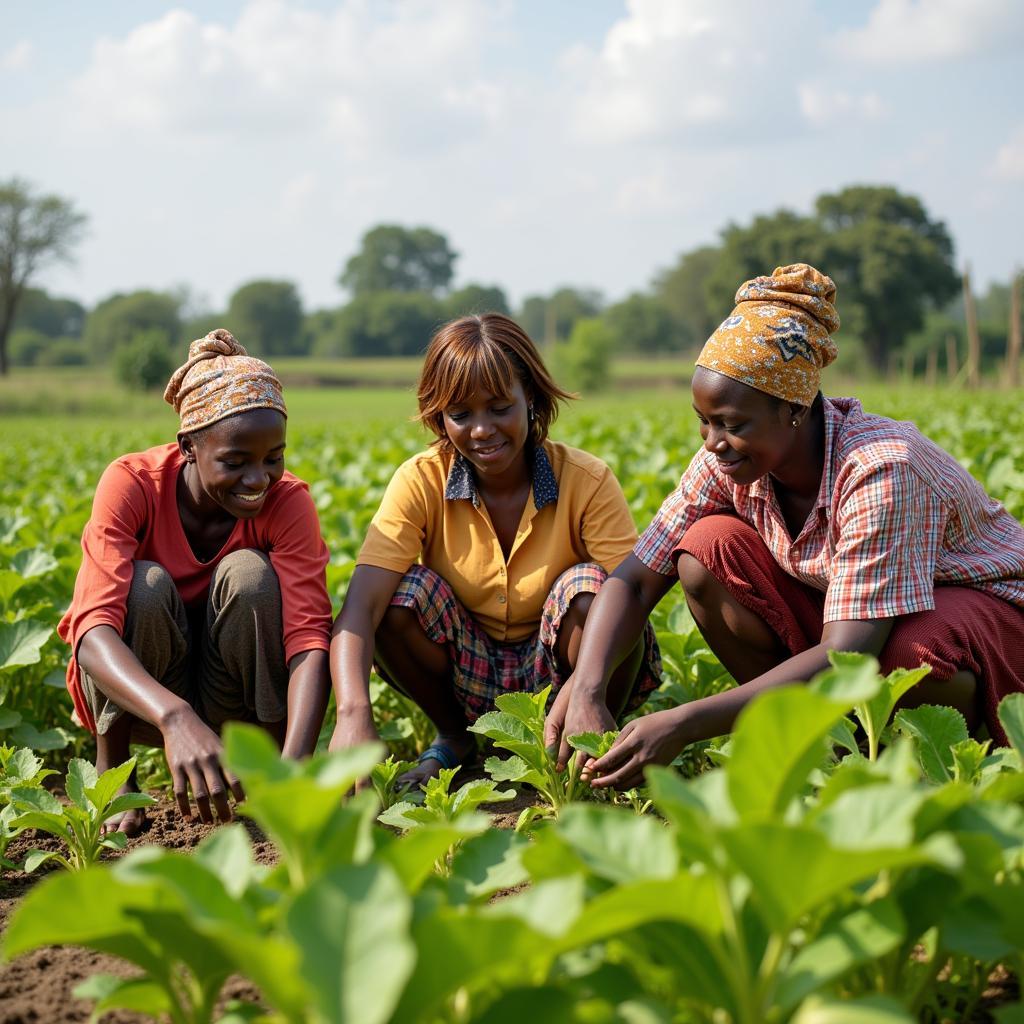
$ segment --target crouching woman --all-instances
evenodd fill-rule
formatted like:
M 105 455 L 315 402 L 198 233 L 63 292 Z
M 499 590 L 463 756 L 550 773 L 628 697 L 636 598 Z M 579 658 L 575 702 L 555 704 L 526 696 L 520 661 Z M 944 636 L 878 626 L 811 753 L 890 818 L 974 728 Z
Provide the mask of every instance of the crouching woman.
M 304 756 L 314 748 L 329 692 L 328 654 L 331 611 L 325 583 L 326 550 L 307 485 L 285 470 L 286 409 L 279 380 L 269 365 L 249 356 L 227 330 L 217 330 L 190 345 L 188 361 L 173 374 L 164 396 L 181 416 L 177 441 L 117 458 L 102 475 L 82 540 L 83 556 L 71 605 L 58 630 L 73 650 L 66 677 L 78 720 L 96 734 L 99 772 L 126 761 L 132 740 L 164 745 L 180 813 L 191 817 L 189 791 L 203 821 L 230 818 L 229 791 L 241 799 L 240 783 L 222 766 L 221 726 L 231 719 L 261 724 L 276 737 L 286 757 Z M 145 821 L 141 811 L 131 811 L 117 824 L 129 835 L 139 831 Z

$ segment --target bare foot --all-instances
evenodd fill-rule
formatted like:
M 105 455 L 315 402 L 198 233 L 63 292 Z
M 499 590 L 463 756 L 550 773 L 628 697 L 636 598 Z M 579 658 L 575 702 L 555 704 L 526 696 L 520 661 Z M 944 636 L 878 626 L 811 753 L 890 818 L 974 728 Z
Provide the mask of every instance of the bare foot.
M 100 774 L 127 760 L 129 752 L 127 740 L 130 733 L 130 724 L 127 728 L 119 721 L 114 726 L 120 726 L 103 735 L 97 736 L 97 747 L 96 770 Z M 148 822 L 144 808 L 134 808 L 114 816 L 102 824 L 100 834 L 105 836 L 121 830 L 129 839 L 139 834 Z M 136 774 L 134 770 L 126 783 L 118 790 L 118 794 L 133 792 L 139 792 Z
M 438 776 L 441 770 L 446 767 L 463 767 L 472 762 L 476 753 L 476 744 L 475 737 L 464 730 L 461 734 L 447 735 L 438 734 L 427 749 L 439 747 L 445 750 L 449 755 L 447 764 L 438 758 L 422 755 L 416 766 L 405 773 L 397 780 L 398 785 L 413 787 L 423 785 L 430 779 Z

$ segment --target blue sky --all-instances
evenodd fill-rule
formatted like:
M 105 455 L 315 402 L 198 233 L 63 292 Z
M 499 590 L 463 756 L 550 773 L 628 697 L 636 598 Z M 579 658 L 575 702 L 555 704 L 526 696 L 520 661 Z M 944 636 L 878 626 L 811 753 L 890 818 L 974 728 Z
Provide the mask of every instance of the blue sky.
M 782 207 L 807 211 L 816 195 L 856 183 L 886 183 L 917 195 L 952 230 L 959 264 L 969 261 L 978 283 L 1006 279 L 1024 260 L 1024 9 L 1017 0 L 789 0 L 783 5 L 744 0 L 391 0 L 66 3 L 0 7 L 0 179 L 14 175 L 71 198 L 89 215 L 89 233 L 73 266 L 47 268 L 40 283 L 90 304 L 118 289 L 188 287 L 196 307 L 221 307 L 236 286 L 259 276 L 294 280 L 310 309 L 344 301 L 336 277 L 364 231 L 379 222 L 430 225 L 446 233 L 459 254 L 458 280 L 502 284 L 514 300 L 566 284 L 598 288 L 612 301 L 644 286 L 683 251 L 713 240 L 725 225 Z

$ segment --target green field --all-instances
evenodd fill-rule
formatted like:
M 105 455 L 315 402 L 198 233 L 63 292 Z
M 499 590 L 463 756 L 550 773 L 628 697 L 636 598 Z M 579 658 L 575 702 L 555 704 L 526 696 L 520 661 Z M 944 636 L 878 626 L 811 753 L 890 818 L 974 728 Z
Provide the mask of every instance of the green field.
M 216 996 L 230 974 L 248 979 L 280 1016 L 222 1019 L 395 1024 L 491 1024 L 528 1019 L 609 1024 L 902 1024 L 992 1020 L 986 1006 L 1013 998 L 985 996 L 990 977 L 1020 977 L 1024 944 L 1024 699 L 1004 702 L 1013 750 L 975 741 L 951 709 L 923 708 L 881 732 L 884 751 L 861 753 L 853 729 L 877 736 L 891 713 L 897 679 L 883 683 L 869 667 L 846 666 L 817 686 L 777 690 L 750 704 L 732 738 L 692 746 L 676 766 L 649 775 L 649 788 L 597 803 L 569 776 L 557 778 L 536 731 L 543 712 L 513 701 L 487 734 L 514 758 L 486 765 L 493 780 L 434 782 L 420 807 L 400 801 L 374 820 L 398 796 L 384 768 L 373 790 L 347 799 L 349 786 L 382 756 L 373 748 L 284 768 L 261 732 L 237 732 L 228 739 L 228 756 L 247 786 L 248 808 L 273 843 L 276 868 L 257 865 L 242 826 L 221 827 L 191 856 L 146 845 L 113 865 L 56 873 L 33 888 L 2 939 L 9 955 L 56 943 L 114 951 L 149 979 L 139 984 L 93 983 L 92 997 L 197 1024 L 213 1021 Z M 63 678 L 67 652 L 53 630 L 70 598 L 95 481 L 113 457 L 174 438 L 176 419 L 157 394 L 127 394 L 97 371 L 16 375 L 0 384 L 5 461 L 0 510 L 0 858 L 9 857 L 3 880 L 34 864 L 23 831 L 75 813 L 33 783 L 38 754 L 62 772 L 71 754 L 92 755 L 87 737 L 71 724 Z M 428 440 L 415 422 L 411 387 L 311 387 L 286 363 L 290 469 L 309 482 L 331 555 L 327 587 L 339 607 L 364 533 L 394 468 Z M 552 434 L 605 458 L 621 480 L 638 528 L 649 520 L 700 442 L 687 388 L 646 379 L 570 404 Z M 957 458 L 1019 518 L 1024 517 L 1024 395 L 870 387 L 860 393 L 868 410 L 912 420 Z M 654 613 L 665 671 L 651 707 L 665 707 L 712 693 L 730 682 L 695 629 L 677 588 Z M 410 757 L 430 739 L 430 724 L 378 681 L 376 719 L 393 755 Z M 64 786 L 95 822 L 100 790 L 76 762 Z M 516 829 L 489 816 L 514 797 L 523 809 Z M 144 752 L 147 780 L 160 783 L 159 755 Z

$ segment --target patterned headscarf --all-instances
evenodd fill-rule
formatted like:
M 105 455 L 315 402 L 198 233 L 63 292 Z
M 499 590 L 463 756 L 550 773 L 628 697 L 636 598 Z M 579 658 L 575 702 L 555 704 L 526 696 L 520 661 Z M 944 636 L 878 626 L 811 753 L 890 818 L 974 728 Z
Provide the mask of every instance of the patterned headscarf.
M 201 429 L 235 414 L 258 408 L 272 408 L 287 416 L 280 381 L 267 363 L 248 355 L 246 351 L 226 329 L 217 329 L 190 344 L 188 361 L 172 375 L 163 397 L 180 415 L 180 432 L 187 433 Z
M 837 348 L 829 336 L 839 328 L 839 318 L 834 305 L 836 287 L 832 279 L 807 264 L 799 263 L 775 269 L 771 276 L 760 276 L 744 283 L 735 295 L 736 307 L 706 342 L 697 360 L 697 365 L 712 370 L 791 403 L 810 407 L 820 388 L 820 370 L 836 358 Z

